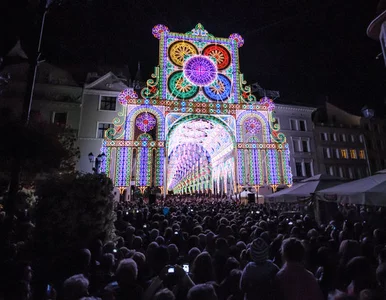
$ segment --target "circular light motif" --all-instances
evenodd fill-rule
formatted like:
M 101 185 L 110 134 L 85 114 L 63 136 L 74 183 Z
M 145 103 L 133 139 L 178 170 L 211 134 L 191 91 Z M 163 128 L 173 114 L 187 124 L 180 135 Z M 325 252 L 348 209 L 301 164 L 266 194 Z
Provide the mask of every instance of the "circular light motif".
M 241 35 L 237 33 L 234 33 L 229 36 L 229 39 L 235 40 L 239 49 L 241 47 L 244 45 L 244 40 Z
M 244 124 L 246 132 L 246 133 L 255 134 L 259 133 L 261 129 L 261 124 L 259 120 L 255 118 L 250 118 L 246 120 Z
M 137 117 L 136 122 L 136 124 L 137 128 L 143 132 L 148 132 L 154 128 L 156 124 L 156 120 L 154 116 L 148 113 L 142 113 Z
M 184 75 L 192 84 L 200 86 L 205 86 L 213 83 L 217 76 L 217 69 L 215 64 L 208 57 L 202 56 L 192 56 L 185 61 L 184 68 Z
M 176 71 L 170 75 L 168 82 L 168 88 L 171 94 L 176 97 L 182 99 L 189 99 L 193 97 L 197 94 L 199 90 L 198 86 L 196 86 L 191 83 L 184 77 L 183 72 L 184 71 Z
M 154 26 L 152 30 L 152 32 L 153 36 L 157 38 L 158 39 L 160 39 L 162 33 L 165 32 L 169 32 L 169 28 L 166 26 L 161 24 L 157 24 L 159 25 Z
M 192 43 L 183 41 L 179 41 L 172 44 L 169 48 L 169 56 L 172 63 L 180 67 L 182 67 L 187 56 L 197 55 L 198 54 L 198 50 L 197 49 Z
M 126 89 L 122 91 L 121 91 L 119 95 L 118 94 L 118 99 L 121 104 L 124 105 L 128 103 L 130 99 L 137 99 L 138 97 L 137 93 L 132 89 Z
M 231 91 L 231 82 L 225 75 L 219 74 L 218 74 L 217 78 L 211 85 L 203 87 L 204 92 L 207 97 L 214 101 L 223 101 L 229 98 Z
M 210 45 L 203 49 L 203 55 L 212 57 L 216 60 L 218 69 L 220 70 L 224 69 L 228 67 L 231 61 L 229 51 L 224 47 L 220 45 Z

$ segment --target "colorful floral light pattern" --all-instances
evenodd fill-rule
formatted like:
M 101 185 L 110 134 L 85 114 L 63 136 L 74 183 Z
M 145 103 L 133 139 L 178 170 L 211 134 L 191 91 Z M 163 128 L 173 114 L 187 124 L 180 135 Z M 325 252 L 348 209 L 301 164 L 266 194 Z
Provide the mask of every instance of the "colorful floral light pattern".
M 216 66 L 208 57 L 202 56 L 193 56 L 185 61 L 184 66 L 184 76 L 193 84 L 199 86 L 205 86 L 213 83 L 217 76 L 217 70 Z
M 255 118 L 249 118 L 251 119 L 247 119 L 244 124 L 246 132 L 252 134 L 256 134 L 260 132 L 261 130 L 261 123 Z
M 103 144 L 103 151 L 106 155 L 107 162 L 103 163 L 102 170 L 113 179 L 115 185 L 122 192 L 134 182 L 143 192 L 147 187 L 155 185 L 165 192 L 167 187 L 179 193 L 183 192 L 188 193 L 210 191 L 233 193 L 238 186 L 271 186 L 274 190 L 279 185 L 292 185 L 289 148 L 286 139 L 274 117 L 274 102 L 265 96 L 258 102 L 240 72 L 238 50 L 245 42 L 239 34 L 232 34 L 227 38 L 214 37 L 199 23 L 193 30 L 184 34 L 172 32 L 164 25 L 154 26 L 152 33 L 159 41 L 159 64 L 143 89 L 140 97 L 131 89 L 123 90 L 118 97 L 122 109 L 113 120 L 114 127 L 109 132 Z M 138 129 L 142 132 L 138 136 Z
M 145 112 L 139 115 L 136 120 L 136 124 L 137 128 L 143 132 L 148 132 L 154 128 L 156 124 L 156 119 L 150 114 Z
M 166 26 L 161 24 L 157 24 L 159 25 L 154 26 L 152 30 L 152 32 L 153 36 L 157 38 L 158 39 L 160 39 L 162 33 L 166 33 L 169 32 L 169 28 Z
M 234 33 L 229 36 L 229 39 L 234 40 L 238 43 L 237 44 L 238 48 L 242 47 L 244 44 L 244 40 L 240 34 Z
M 125 89 L 119 94 L 118 99 L 120 103 L 120 104 L 124 105 L 128 103 L 129 99 L 137 99 L 138 97 L 137 93 L 132 89 Z
M 231 83 L 229 79 L 224 75 L 220 74 L 218 74 L 217 80 L 213 81 L 215 82 L 209 86 L 206 86 L 202 89 L 204 90 L 204 94 L 209 98 L 214 101 L 224 101 L 228 99 L 231 93 Z

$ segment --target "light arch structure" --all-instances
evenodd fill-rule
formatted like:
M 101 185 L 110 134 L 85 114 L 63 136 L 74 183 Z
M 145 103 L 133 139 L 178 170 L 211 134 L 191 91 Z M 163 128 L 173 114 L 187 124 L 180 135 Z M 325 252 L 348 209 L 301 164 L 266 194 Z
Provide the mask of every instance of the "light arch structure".
M 217 117 L 208 115 L 194 115 L 183 115 L 171 125 L 166 138 L 166 149 L 168 166 L 167 171 L 167 189 L 179 193 L 190 193 L 195 190 L 201 193 L 206 193 L 210 190 L 218 191 L 222 193 L 228 193 L 234 190 L 236 183 L 236 172 L 235 163 L 236 143 L 234 131 L 223 121 Z M 224 183 L 222 186 L 220 182 Z
M 122 192 L 133 185 L 143 191 L 150 186 L 159 187 L 164 195 L 171 190 L 178 193 L 211 193 L 231 195 L 245 187 L 253 187 L 270 186 L 274 191 L 279 185 L 292 185 L 292 176 L 289 164 L 290 156 L 289 149 L 286 139 L 274 117 L 274 102 L 268 98 L 256 99 L 240 70 L 239 61 L 239 48 L 243 46 L 244 40 L 239 34 L 233 33 L 227 38 L 216 37 L 208 32 L 201 24 L 186 33 L 171 32 L 165 25 L 154 26 L 152 33 L 159 41 L 159 62 L 145 87 L 138 93 L 132 89 L 123 90 L 119 96 L 120 109 L 113 121 L 114 127 L 106 131 L 102 149 L 107 157 L 100 169 L 112 178 L 115 185 Z M 189 132 L 198 136 L 207 130 L 206 135 L 214 128 L 220 132 L 214 143 L 189 142 L 188 138 L 181 140 L 181 130 L 184 126 L 204 129 Z M 184 164 L 176 162 L 177 156 L 200 172 L 197 178 L 180 176 L 176 167 Z M 147 132 L 139 132 L 134 121 L 145 112 L 155 117 L 140 119 L 152 121 L 152 126 L 142 126 L 141 128 L 152 128 Z M 195 158 L 197 153 L 206 159 Z M 210 124 L 209 128 L 205 130 L 205 124 Z M 217 142 L 218 148 L 214 147 Z

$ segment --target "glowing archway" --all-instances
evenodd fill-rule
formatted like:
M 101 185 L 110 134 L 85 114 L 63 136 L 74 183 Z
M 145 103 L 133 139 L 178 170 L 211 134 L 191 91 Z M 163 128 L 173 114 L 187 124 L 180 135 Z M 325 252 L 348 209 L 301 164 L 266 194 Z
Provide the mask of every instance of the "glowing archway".
M 168 164 L 167 165 L 167 189 L 179 193 L 206 192 L 215 190 L 221 193 L 233 192 L 236 186 L 235 183 L 236 176 L 235 167 L 235 150 L 236 146 L 234 132 L 220 119 L 212 116 L 204 115 L 189 115 L 180 118 L 173 123 L 167 135 L 166 143 Z

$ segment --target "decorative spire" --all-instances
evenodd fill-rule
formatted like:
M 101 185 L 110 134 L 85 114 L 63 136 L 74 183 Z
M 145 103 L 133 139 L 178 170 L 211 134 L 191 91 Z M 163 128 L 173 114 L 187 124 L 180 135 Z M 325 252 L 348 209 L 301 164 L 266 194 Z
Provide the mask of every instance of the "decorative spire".
M 141 72 L 140 63 L 138 60 L 138 65 L 136 74 L 135 79 L 135 80 L 140 82 L 141 80 L 142 82 L 142 77 Z

